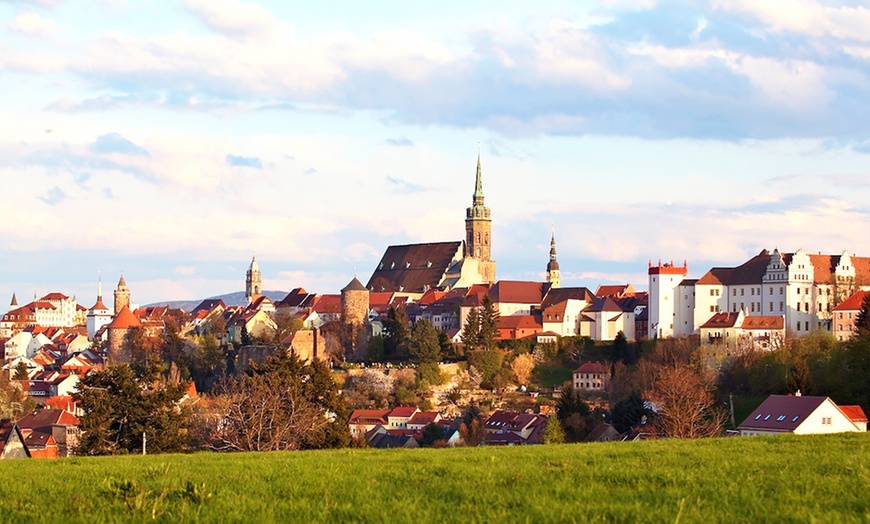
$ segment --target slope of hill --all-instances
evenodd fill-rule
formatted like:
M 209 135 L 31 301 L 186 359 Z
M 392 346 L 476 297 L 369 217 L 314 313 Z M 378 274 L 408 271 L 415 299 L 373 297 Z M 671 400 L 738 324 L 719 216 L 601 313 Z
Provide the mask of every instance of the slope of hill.
M 36 515 L 51 515 L 65 522 L 147 521 L 258 522 L 360 521 L 419 522 L 866 522 L 870 516 L 870 433 L 817 436 L 755 437 L 492 448 L 362 450 L 358 449 L 300 452 L 93 457 L 77 457 L 52 461 L 26 460 L 0 460 L 0 477 L 29 480 L 0 482 L 0 513 L 8 523 L 30 521 Z
M 169 307 L 182 309 L 186 311 L 190 311 L 205 299 L 199 299 L 197 300 L 189 300 L 161 301 L 145 305 L 148 306 L 161 306 L 168 305 Z M 231 293 L 209 297 L 207 299 L 222 299 L 227 306 L 246 305 L 246 299 L 244 290 Z M 288 292 L 277 290 L 266 290 L 262 292 L 274 302 L 282 300 L 287 296 Z

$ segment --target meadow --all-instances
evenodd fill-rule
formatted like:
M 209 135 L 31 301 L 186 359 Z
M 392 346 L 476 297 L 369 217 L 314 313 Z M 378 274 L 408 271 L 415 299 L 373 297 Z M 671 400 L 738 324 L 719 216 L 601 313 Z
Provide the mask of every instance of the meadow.
M 16 460 L 0 462 L 0 514 L 5 522 L 48 520 L 67 522 L 349 522 L 866 522 L 870 521 L 870 433 L 826 436 L 729 438 L 688 441 L 658 441 L 518 447 L 399 450 L 342 449 L 330 451 L 94 457 L 76 457 L 54 461 Z

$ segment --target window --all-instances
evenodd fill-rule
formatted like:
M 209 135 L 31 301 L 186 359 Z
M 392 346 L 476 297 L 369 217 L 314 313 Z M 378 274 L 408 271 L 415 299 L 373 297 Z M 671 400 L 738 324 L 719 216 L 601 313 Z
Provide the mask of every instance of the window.
M 783 295 L 784 289 L 783 287 L 779 287 L 779 294 L 782 295 Z
M 714 290 L 712 289 L 710 289 L 710 296 L 714 296 Z
M 755 420 L 759 420 L 762 416 L 762 414 L 758 414 L 755 418 Z
M 744 296 L 745 289 L 741 288 L 740 291 L 740 295 L 743 296 Z
M 755 294 L 755 288 L 753 288 L 755 287 L 751 288 L 751 295 L 754 296 Z
M 769 290 L 769 294 L 772 295 L 773 295 L 774 291 L 773 292 L 773 287 L 770 287 Z
M 751 305 L 751 312 L 755 312 L 755 302 L 752 302 Z
M 779 311 L 782 312 L 783 312 L 784 308 L 784 304 L 781 300 L 779 303 Z
M 737 290 L 736 288 L 732 290 L 732 296 L 736 296 L 737 294 Z
M 848 318 L 851 319 L 852 319 L 852 312 L 849 312 L 848 314 Z
M 780 422 L 784 420 L 787 417 L 784 415 L 779 415 L 781 416 L 777 417 L 776 421 Z
M 796 325 L 796 331 L 800 331 L 800 322 L 797 322 Z
M 715 290 L 715 295 L 718 296 L 720 296 L 720 290 L 718 289 Z
M 773 302 L 770 302 L 769 305 L 769 311 L 772 312 L 773 312 Z
M 796 310 L 799 311 L 800 311 L 801 304 L 799 303 L 800 302 L 796 303 Z
M 763 420 L 766 421 L 772 416 L 769 414 L 765 416 Z
M 810 330 L 809 326 L 809 322 L 807 320 L 805 323 L 805 331 L 809 331 Z
M 796 422 L 799 418 L 799 415 L 797 415 L 793 417 L 792 422 Z
M 841 319 L 843 319 L 843 313 L 841 312 L 838 313 L 838 318 Z
M 805 305 L 805 310 L 806 312 L 810 312 L 809 303 L 807 302 L 803 305 Z

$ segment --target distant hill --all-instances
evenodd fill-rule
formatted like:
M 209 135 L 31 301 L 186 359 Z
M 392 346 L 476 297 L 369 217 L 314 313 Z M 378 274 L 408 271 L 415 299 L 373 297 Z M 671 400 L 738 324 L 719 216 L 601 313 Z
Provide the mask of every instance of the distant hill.
M 145 305 L 148 306 L 168 306 L 172 308 L 178 308 L 189 312 L 205 299 L 193 300 L 161 301 Z M 228 306 L 246 305 L 246 299 L 244 291 L 230 293 L 206 298 L 209 299 L 220 299 Z M 262 292 L 274 302 L 276 302 L 284 299 L 288 293 L 287 291 L 273 290 L 266 290 Z

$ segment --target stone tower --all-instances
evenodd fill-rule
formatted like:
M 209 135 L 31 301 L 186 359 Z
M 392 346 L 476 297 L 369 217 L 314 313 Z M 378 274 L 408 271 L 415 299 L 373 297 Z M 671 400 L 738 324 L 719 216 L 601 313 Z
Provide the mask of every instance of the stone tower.
M 355 276 L 352 281 L 341 290 L 342 332 L 342 344 L 345 349 L 346 357 L 350 360 L 359 360 L 364 357 L 368 344 L 368 332 L 367 327 L 370 302 L 370 292 Z
M 547 265 L 547 282 L 550 283 L 552 288 L 560 288 L 560 276 L 559 265 L 557 259 L 556 246 L 554 232 L 552 232 L 551 239 L 549 257 L 549 261 Z
M 252 260 L 249 268 L 246 274 L 246 297 L 248 306 L 258 299 L 259 299 L 262 294 L 262 285 L 261 272 L 254 256 Z
M 130 291 L 122 274 L 117 287 L 117 288 L 114 292 L 114 316 L 117 316 L 124 307 L 130 308 Z
M 475 186 L 473 197 L 472 206 L 467 208 L 465 226 L 466 231 L 465 248 L 465 258 L 471 258 L 478 261 L 479 272 L 484 281 L 491 283 L 495 281 L 495 263 L 491 258 L 491 211 L 486 205 L 482 185 L 482 175 L 480 157 L 480 152 L 478 156 Z

